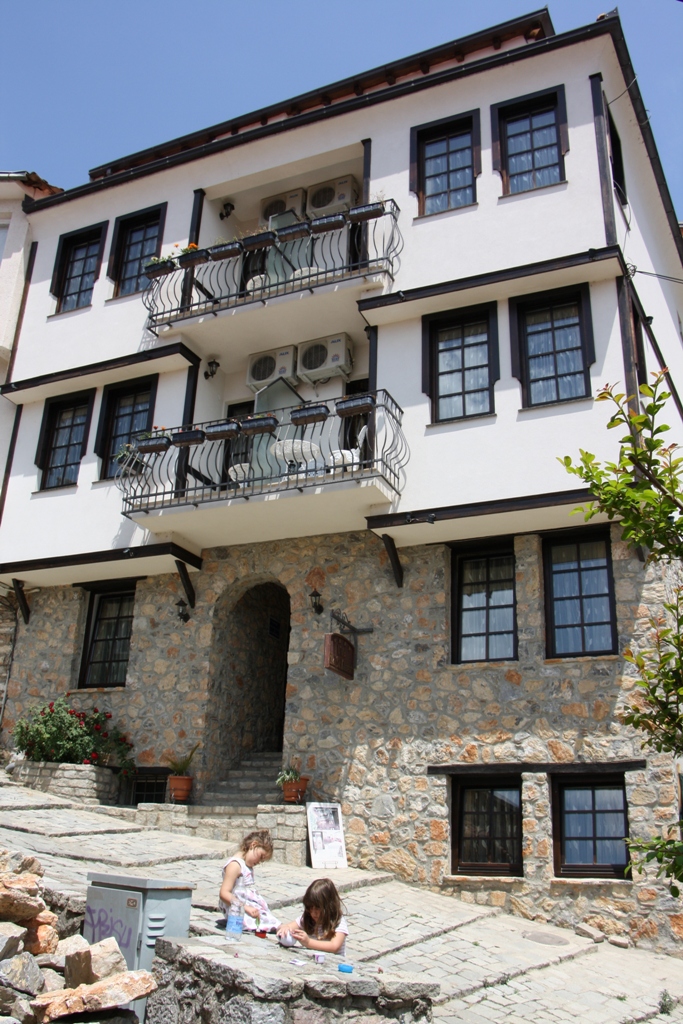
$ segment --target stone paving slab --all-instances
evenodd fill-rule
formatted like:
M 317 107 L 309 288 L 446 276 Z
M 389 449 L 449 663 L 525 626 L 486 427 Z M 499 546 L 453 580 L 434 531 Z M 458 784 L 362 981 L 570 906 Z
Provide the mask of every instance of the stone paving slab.
M 16 847 L 19 835 L 21 847 L 39 855 L 50 854 L 60 857 L 84 861 L 96 861 L 103 865 L 128 868 L 149 867 L 159 864 L 176 863 L 180 861 L 225 858 L 230 844 L 209 840 L 197 840 L 177 834 L 139 830 L 112 838 L 108 834 L 88 836 L 54 838 L 36 834 L 18 833 L 0 826 L 0 845 Z
M 367 962 L 379 958 L 393 950 L 410 947 L 427 942 L 430 938 L 452 932 L 474 921 L 498 915 L 498 910 L 449 900 L 437 894 L 393 880 L 383 884 L 342 893 L 347 919 L 353 923 L 347 946 L 360 961 Z M 301 903 L 278 909 L 278 916 L 283 920 L 291 920 L 301 914 Z M 265 886 L 259 890 L 265 894 Z
M 459 996 L 517 975 L 581 956 L 596 954 L 598 947 L 590 940 L 584 939 L 571 932 L 550 926 L 531 924 L 525 920 L 501 915 L 495 918 L 466 923 L 459 929 L 411 947 L 388 953 L 376 959 L 376 964 L 387 970 L 416 973 L 440 982 L 442 1000 Z
M 22 809 L 0 810 L 0 828 L 45 836 L 58 837 L 86 836 L 96 834 L 140 833 L 141 827 L 111 818 L 107 818 L 81 810 L 57 808 L 34 807 L 28 810 Z
M 677 1002 L 683 1000 L 683 962 L 679 959 L 636 949 L 620 950 L 606 943 L 594 946 L 595 954 L 539 970 L 533 970 L 504 984 L 480 989 L 462 998 L 456 998 L 434 1007 L 434 1024 L 499 1024 L 566 1024 L 579 1021 L 583 1024 L 624 1024 L 639 1021 L 683 1022 L 683 1005 L 677 1006 L 670 1015 L 660 1015 L 658 1011 L 661 994 L 665 989 Z
M 34 790 L 15 784 L 7 784 L 4 780 L 0 780 L 0 810 L 11 809 L 19 809 L 70 808 L 82 805 L 60 797 Z

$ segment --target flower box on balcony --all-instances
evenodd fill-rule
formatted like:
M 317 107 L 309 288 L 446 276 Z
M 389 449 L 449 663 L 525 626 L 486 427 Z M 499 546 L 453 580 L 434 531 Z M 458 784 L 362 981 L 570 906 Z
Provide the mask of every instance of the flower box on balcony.
M 274 231 L 264 231 L 252 236 L 242 239 L 242 245 L 245 251 L 249 252 L 264 248 L 268 248 L 275 244 L 276 240 L 276 235 Z
M 149 278 L 157 278 L 171 273 L 177 269 L 175 261 L 169 259 L 157 262 L 153 262 L 147 263 L 144 267 L 144 274 Z
M 236 438 L 241 433 L 241 428 L 239 422 L 235 421 L 224 422 L 212 424 L 204 428 L 204 433 L 207 441 L 214 441 Z
M 364 414 L 370 412 L 374 409 L 376 402 L 375 396 L 371 394 L 352 396 L 339 400 L 335 404 L 335 410 L 337 415 L 343 418 L 354 415 Z
M 209 253 L 207 249 L 198 249 L 191 252 L 180 254 L 177 258 L 178 265 L 183 269 L 187 269 L 208 262 L 209 258 Z
M 138 439 L 135 443 L 137 450 L 140 454 L 152 454 L 165 452 L 171 446 L 171 439 L 165 435 Z
M 241 242 L 237 239 L 229 242 L 219 244 L 209 248 L 208 253 L 210 260 L 217 261 L 238 257 L 243 251 Z
M 297 426 L 311 424 L 325 421 L 330 413 L 329 407 L 322 403 L 303 407 L 292 409 L 290 415 L 291 423 Z
M 333 214 L 315 219 L 310 222 L 310 229 L 313 234 L 317 234 L 334 230 L 338 230 L 344 227 L 346 223 L 346 216 L 342 213 Z
M 280 242 L 289 242 L 308 237 L 310 233 L 310 228 L 308 222 L 301 222 L 277 229 L 277 237 Z
M 192 429 L 175 432 L 171 434 L 171 443 L 178 447 L 187 447 L 201 444 L 205 439 L 205 432 L 201 429 Z
M 359 206 L 351 209 L 348 214 L 348 218 L 351 223 L 355 223 L 362 222 L 381 217 L 385 211 L 383 202 L 376 202 Z
M 243 433 L 249 435 L 253 435 L 265 433 L 273 433 L 279 424 L 277 417 L 269 414 L 265 414 L 260 416 L 248 417 L 240 421 L 240 425 Z

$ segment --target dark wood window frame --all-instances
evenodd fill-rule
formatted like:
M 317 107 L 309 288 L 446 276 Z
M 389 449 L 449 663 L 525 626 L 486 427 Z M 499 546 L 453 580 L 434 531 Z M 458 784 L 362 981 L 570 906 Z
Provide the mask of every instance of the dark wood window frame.
M 579 285 L 514 297 L 508 300 L 511 349 L 511 374 L 520 381 L 522 392 L 522 407 L 527 408 L 541 408 L 549 406 L 562 405 L 591 395 L 590 367 L 596 362 L 589 284 L 585 283 Z M 538 307 L 566 302 L 573 300 L 578 302 L 581 339 L 586 385 L 586 395 L 531 405 L 529 398 L 530 387 L 525 329 L 522 319 L 526 312 Z
M 35 464 L 43 472 L 39 489 L 54 489 L 44 487 L 45 472 L 48 467 L 55 425 L 55 418 L 60 410 L 86 403 L 88 408 L 84 429 L 80 456 L 81 460 L 86 455 L 96 389 L 90 389 L 70 394 L 52 397 L 45 400 L 35 459 Z M 75 482 L 60 486 L 76 486 Z
M 618 200 L 621 206 L 627 206 L 628 202 L 621 140 L 606 100 L 603 97 L 607 118 L 608 129 L 607 133 L 613 185 Z
M 97 430 L 95 438 L 94 450 L 101 460 L 100 479 L 106 479 L 110 478 L 107 473 L 108 451 L 113 421 L 113 417 L 116 400 L 123 395 L 136 391 L 148 386 L 150 390 L 150 403 L 146 425 L 140 429 L 147 431 L 152 430 L 159 376 L 155 374 L 104 386 Z
M 481 153 L 480 109 L 474 109 L 451 117 L 443 118 L 412 127 L 410 131 L 410 155 L 409 190 L 418 196 L 418 216 L 425 216 L 424 175 L 424 160 L 423 155 L 424 143 L 432 138 L 440 136 L 448 129 L 452 129 L 453 133 L 470 130 L 472 134 L 472 147 L 473 199 L 471 204 L 452 208 L 452 210 L 463 209 L 476 204 L 476 179 L 482 172 Z M 450 207 L 449 210 L 439 212 L 452 212 Z M 434 213 L 427 216 L 435 216 L 438 214 Z
M 457 422 L 495 414 L 494 387 L 500 376 L 497 302 L 486 303 L 427 315 L 422 317 L 422 391 L 431 399 L 431 423 Z M 435 354 L 437 332 L 449 326 L 486 318 L 488 322 L 489 381 L 490 408 L 487 412 L 445 419 L 438 419 L 437 372 Z
M 100 274 L 104 245 L 109 221 L 105 221 L 63 234 L 59 238 L 50 288 L 50 292 L 57 300 L 59 313 L 62 300 L 62 294 L 65 282 L 70 253 L 76 245 L 92 241 L 99 241 L 99 247 L 94 276 L 94 282 L 98 280 Z M 88 308 L 86 306 L 76 308 Z
M 451 800 L 451 874 L 499 876 L 523 876 L 522 845 L 522 774 L 511 771 L 508 775 L 483 773 L 479 775 L 464 774 L 460 775 L 454 774 L 450 775 Z M 490 789 L 519 788 L 520 800 L 518 812 L 518 834 L 517 857 L 514 863 L 474 862 L 462 862 L 460 856 L 462 845 L 462 831 L 463 789 Z
M 503 185 L 503 195 L 510 195 L 510 184 L 507 166 L 508 162 L 505 141 L 504 123 L 510 118 L 538 111 L 552 103 L 555 107 L 559 139 L 559 156 L 560 180 L 557 184 L 566 181 L 564 158 L 569 149 L 569 139 L 565 90 L 564 85 L 558 85 L 550 88 L 491 105 L 492 157 L 493 170 L 500 174 Z M 513 194 L 522 195 L 536 191 L 536 188 Z
M 116 218 L 113 230 L 106 275 L 115 285 L 115 297 L 119 294 L 120 279 L 125 243 L 129 229 L 157 220 L 159 226 L 156 250 L 153 255 L 158 257 L 161 252 L 168 203 L 164 202 L 160 204 L 136 211 Z M 131 292 L 130 294 L 138 294 L 138 292 Z
M 571 775 L 563 773 L 550 775 L 554 865 L 554 872 L 556 877 L 592 878 L 626 878 L 626 869 L 630 861 L 628 846 L 626 846 L 626 860 L 624 864 L 577 864 L 567 865 L 562 862 L 564 846 L 563 794 L 565 788 L 612 786 L 621 787 L 624 792 L 624 809 L 626 838 L 629 834 L 628 803 L 626 797 L 624 772 L 593 772 L 593 765 L 586 765 L 586 771 Z
M 462 608 L 462 563 L 466 560 L 499 556 L 511 556 L 514 563 L 514 544 L 513 537 L 499 538 L 489 543 L 472 544 L 471 542 L 451 544 L 451 572 L 452 588 L 451 611 L 451 664 L 475 664 L 471 660 L 464 661 L 459 658 L 461 636 L 460 635 L 460 615 Z M 515 580 L 513 574 L 513 654 L 507 659 L 491 659 L 491 663 L 498 661 L 514 661 L 518 659 L 518 644 L 516 610 L 516 593 Z
M 588 527 L 581 530 L 565 531 L 545 535 L 543 539 L 543 551 L 546 639 L 546 656 L 550 659 L 570 659 L 580 657 L 598 657 L 618 653 L 618 636 L 613 568 L 609 528 L 601 527 Z M 601 540 L 605 541 L 610 611 L 610 621 L 612 629 L 612 645 L 610 649 L 592 652 L 557 653 L 555 647 L 555 623 L 552 582 L 551 548 L 557 545 Z
M 74 585 L 88 592 L 88 606 L 78 683 L 78 689 L 94 689 L 124 686 L 125 683 L 116 682 L 109 685 L 98 683 L 93 686 L 87 682 L 89 672 L 98 608 L 101 599 L 111 596 L 121 596 L 136 593 L 136 584 L 145 577 L 137 577 L 112 580 L 106 580 Z

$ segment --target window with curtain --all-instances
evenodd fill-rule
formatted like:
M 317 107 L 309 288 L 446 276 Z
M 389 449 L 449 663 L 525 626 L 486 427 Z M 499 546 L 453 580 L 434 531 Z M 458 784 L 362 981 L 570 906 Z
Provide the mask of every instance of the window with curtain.
M 499 377 L 497 319 L 497 306 L 495 302 L 423 317 L 423 389 L 431 396 L 432 422 L 442 422 L 492 414 L 494 410 L 494 386 Z
M 86 400 L 75 404 L 61 405 L 55 404 L 50 407 L 47 443 L 41 485 L 41 489 L 48 489 L 77 483 L 84 442 L 90 414 L 90 403 Z
M 160 226 L 160 217 L 158 211 L 146 220 L 124 224 L 122 228 L 121 247 L 117 285 L 117 294 L 122 296 L 142 291 L 150 281 L 143 272 L 143 267 L 157 254 L 159 242 Z
M 135 589 L 108 593 L 91 593 L 89 618 L 80 683 L 81 688 L 121 686 L 125 684 L 130 650 L 130 643 L 134 610 Z
M 522 875 L 521 835 L 522 831 L 521 775 L 507 778 L 479 777 L 475 779 L 452 777 L 453 818 L 453 873 Z
M 108 398 L 108 425 L 106 441 L 106 452 L 102 466 L 102 478 L 115 478 L 120 465 L 118 456 L 125 444 L 129 444 L 140 432 L 149 430 L 149 422 L 152 400 L 152 389 L 149 383 L 139 387 L 111 393 Z

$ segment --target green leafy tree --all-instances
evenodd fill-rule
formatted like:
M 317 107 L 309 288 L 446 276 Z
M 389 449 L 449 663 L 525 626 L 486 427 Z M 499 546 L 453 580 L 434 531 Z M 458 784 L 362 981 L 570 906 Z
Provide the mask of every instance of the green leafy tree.
M 590 486 L 594 500 L 582 509 L 587 521 L 600 513 L 620 521 L 624 539 L 634 546 L 642 549 L 649 560 L 673 563 L 683 557 L 683 458 L 678 444 L 667 444 L 664 436 L 671 428 L 658 420 L 671 394 L 666 389 L 666 371 L 655 374 L 653 384 L 640 386 L 640 404 L 608 385 L 599 394 L 597 400 L 612 403 L 612 414 L 607 428 L 624 430 L 617 461 L 602 463 L 592 454 L 582 449 L 577 463 L 567 456 L 560 460 L 569 472 L 579 477 Z M 637 653 L 627 649 L 623 655 L 637 669 L 639 689 L 621 719 L 645 733 L 644 746 L 683 757 L 683 587 L 675 587 L 672 601 L 664 604 L 664 614 L 651 619 L 653 647 Z M 680 896 L 678 883 L 683 881 L 683 822 L 670 828 L 668 836 L 629 843 L 631 851 L 659 865 L 658 875 L 668 878 L 672 895 Z

